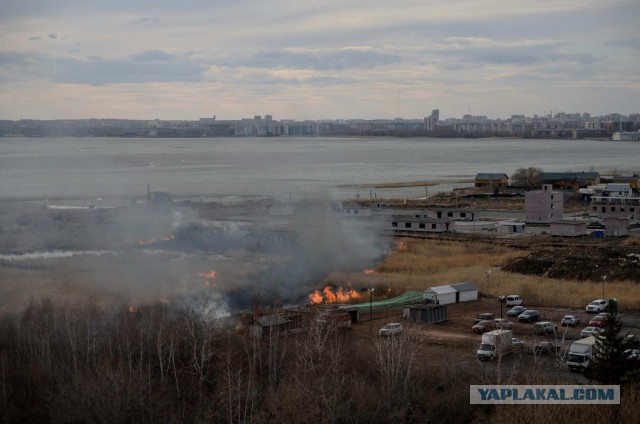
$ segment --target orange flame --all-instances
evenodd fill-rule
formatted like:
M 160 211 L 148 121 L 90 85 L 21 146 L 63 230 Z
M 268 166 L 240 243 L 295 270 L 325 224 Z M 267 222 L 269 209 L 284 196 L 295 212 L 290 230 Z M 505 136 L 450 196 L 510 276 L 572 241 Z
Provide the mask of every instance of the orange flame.
M 128 312 L 130 313 L 134 313 L 136 312 L 136 308 L 133 306 L 129 306 L 128 308 Z
M 161 241 L 169 241 L 174 239 L 175 238 L 173 234 L 171 234 L 171 235 L 160 238 L 159 240 L 155 238 L 152 238 L 148 240 L 141 240 L 136 243 L 139 245 L 148 245 L 153 244 L 160 240 Z
M 363 270 L 363 274 L 373 274 L 377 272 L 375 269 L 374 269 L 368 268 L 370 269 L 365 269 Z
M 402 250 L 406 250 L 407 248 L 407 246 L 405 242 L 403 241 L 400 241 L 396 242 L 396 250 L 400 251 Z
M 217 284 L 211 282 L 210 280 L 212 280 L 216 278 L 216 272 L 214 271 L 209 271 L 208 273 L 198 272 L 197 273 L 198 276 L 203 278 L 203 281 L 206 286 L 210 286 L 217 287 Z
M 323 299 L 324 299 L 319 290 L 317 290 L 315 291 L 309 295 L 310 301 L 313 304 L 318 304 L 322 303 Z
M 323 291 L 317 290 L 309 295 L 310 303 L 314 304 L 327 303 L 346 303 L 360 298 L 360 294 L 352 288 L 339 288 L 334 292 L 330 285 L 321 290 Z

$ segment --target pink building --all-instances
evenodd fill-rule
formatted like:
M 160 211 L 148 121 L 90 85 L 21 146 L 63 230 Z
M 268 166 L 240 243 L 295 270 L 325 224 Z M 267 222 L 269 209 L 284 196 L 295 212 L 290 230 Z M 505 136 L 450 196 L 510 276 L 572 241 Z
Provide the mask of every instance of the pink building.
M 608 236 L 625 236 L 629 235 L 629 219 L 626 217 L 618 217 L 608 216 L 604 218 L 605 228 L 605 234 Z
M 554 221 L 561 220 L 563 216 L 563 196 L 561 192 L 553 191 L 551 184 L 543 184 L 542 190 L 539 190 L 527 192 L 525 197 L 526 223 L 532 223 L 549 224 Z

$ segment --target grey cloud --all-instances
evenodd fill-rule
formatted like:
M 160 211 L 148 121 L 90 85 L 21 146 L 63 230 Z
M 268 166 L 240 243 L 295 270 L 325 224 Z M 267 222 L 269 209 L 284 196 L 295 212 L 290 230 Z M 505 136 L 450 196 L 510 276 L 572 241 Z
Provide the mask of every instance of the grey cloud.
M 126 60 L 103 60 L 83 61 L 68 59 L 64 59 L 55 62 L 59 71 L 53 78 L 60 82 L 99 85 L 125 83 L 163 82 L 182 81 L 196 81 L 206 69 L 204 67 L 180 61 L 157 63 L 159 62 L 145 62 Z
M 149 24 L 154 25 L 158 24 L 161 22 L 159 18 L 144 17 L 146 18 L 141 18 L 134 21 L 133 24 L 136 25 L 145 25 Z
M 31 36 L 30 38 L 29 36 L 29 41 L 38 41 L 42 39 L 42 37 L 40 36 Z
M 9 74 L 2 70 L 10 70 L 14 80 L 34 77 L 47 79 L 56 82 L 96 85 L 127 83 L 164 82 L 185 81 L 199 81 L 208 67 L 189 62 L 160 52 L 144 52 L 133 57 L 122 59 L 105 59 L 93 56 L 84 60 L 72 58 L 55 58 L 43 55 L 30 55 L 15 53 L 0 53 L 0 74 Z
M 438 50 L 428 49 L 429 54 L 441 55 L 446 58 L 450 58 L 455 62 L 461 62 L 469 64 L 507 64 L 527 66 L 528 65 L 554 63 L 558 62 L 575 63 L 582 65 L 588 65 L 599 61 L 596 57 L 589 53 L 570 53 L 562 51 L 566 44 L 560 43 L 555 43 L 535 45 L 511 45 L 507 44 L 493 45 L 475 45 L 464 40 L 455 40 L 451 42 L 447 41 L 442 43 L 444 46 L 451 45 L 452 49 Z
M 621 40 L 616 40 L 607 42 L 606 44 L 610 46 L 616 47 L 631 48 L 636 50 L 640 50 L 640 37 L 634 37 L 629 39 Z
M 8 66 L 26 66 L 36 58 L 40 56 L 32 56 L 24 54 L 12 52 L 0 52 L 0 68 Z
M 48 33 L 48 38 L 54 40 L 58 38 L 58 35 L 54 33 L 50 33 L 49 35 Z
M 275 51 L 261 52 L 245 58 L 233 58 L 217 63 L 223 66 L 242 66 L 254 68 L 274 68 L 328 70 L 361 69 L 369 69 L 378 66 L 402 62 L 398 55 L 382 53 L 368 50 L 335 50 L 333 51 L 305 52 Z
M 272 75 L 265 74 L 263 75 L 252 75 L 241 78 L 241 82 L 245 84 L 258 85 L 289 85 L 287 86 L 296 85 L 324 85 L 322 86 L 351 84 L 357 81 L 356 79 L 349 77 L 321 76 L 313 76 L 309 78 L 284 78 L 272 76 Z
M 165 61 L 174 60 L 174 56 L 157 50 L 151 50 L 133 55 L 131 58 L 136 61 L 143 62 L 150 62 Z

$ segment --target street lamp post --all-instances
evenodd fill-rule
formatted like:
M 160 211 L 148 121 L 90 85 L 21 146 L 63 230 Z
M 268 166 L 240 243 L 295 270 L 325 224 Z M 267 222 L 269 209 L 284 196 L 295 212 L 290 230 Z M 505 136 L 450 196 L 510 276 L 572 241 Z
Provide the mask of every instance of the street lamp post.
M 608 276 L 604 275 L 600 278 L 602 278 L 602 299 L 605 299 L 605 288 L 604 284 L 607 277 Z
M 501 322 L 502 324 L 503 312 L 503 305 L 505 298 L 504 294 L 498 297 L 498 298 L 500 302 L 500 310 L 501 308 L 500 314 Z
M 372 294 L 375 289 L 374 288 L 370 288 L 372 289 L 369 289 L 370 299 L 370 322 L 372 319 Z

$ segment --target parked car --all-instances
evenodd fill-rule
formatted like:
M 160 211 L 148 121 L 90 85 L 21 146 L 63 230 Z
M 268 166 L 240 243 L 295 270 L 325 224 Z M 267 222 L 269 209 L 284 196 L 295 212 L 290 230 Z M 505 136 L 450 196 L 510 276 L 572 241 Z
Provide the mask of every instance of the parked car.
M 551 334 L 555 333 L 557 329 L 557 325 L 551 322 L 545 321 L 535 323 L 532 329 L 532 330 L 534 334 L 542 335 Z
M 539 311 L 535 310 L 527 310 L 518 316 L 518 320 L 522 322 L 528 322 L 539 321 L 540 317 Z
M 521 297 L 518 295 L 508 295 L 506 298 L 506 305 L 509 306 L 515 306 L 522 305 L 523 302 Z
M 513 317 L 517 317 L 522 313 L 527 310 L 527 308 L 523 306 L 519 305 L 520 306 L 515 306 L 507 311 L 507 315 Z
M 403 331 L 403 327 L 401 323 L 390 323 L 388 324 L 387 324 L 379 330 L 379 336 L 391 336 L 402 333 Z
M 512 337 L 512 345 L 515 347 L 520 348 L 524 348 L 524 342 L 520 339 L 514 337 L 513 339 Z
M 594 317 L 589 321 L 588 325 L 592 327 L 606 327 L 608 322 L 608 318 L 607 317 L 598 315 Z
M 483 320 L 477 323 L 478 324 L 473 325 L 472 330 L 475 333 L 482 334 L 486 332 L 491 331 L 495 329 L 495 321 L 491 320 Z
M 569 326 L 574 327 L 578 324 L 580 323 L 580 319 L 577 316 L 573 315 L 565 315 L 562 320 L 561 323 L 562 326 Z
M 560 353 L 561 349 L 561 344 L 556 341 L 542 341 L 535 345 L 534 352 L 537 354 L 556 354 Z
M 598 335 L 604 331 L 604 328 L 589 326 L 588 326 L 581 331 L 581 337 L 586 337 Z
M 625 352 L 626 355 L 628 359 L 636 360 L 640 360 L 640 349 L 627 349 Z
M 474 321 L 474 324 L 476 324 L 484 320 L 493 320 L 495 317 L 496 316 L 492 313 L 479 313 Z
M 603 299 L 596 299 L 589 303 L 586 307 L 586 312 L 591 313 L 595 313 L 604 312 L 607 308 L 608 303 L 607 300 Z
M 493 321 L 495 322 L 495 327 L 498 329 L 513 329 L 513 323 L 510 321 L 505 319 L 497 318 Z

